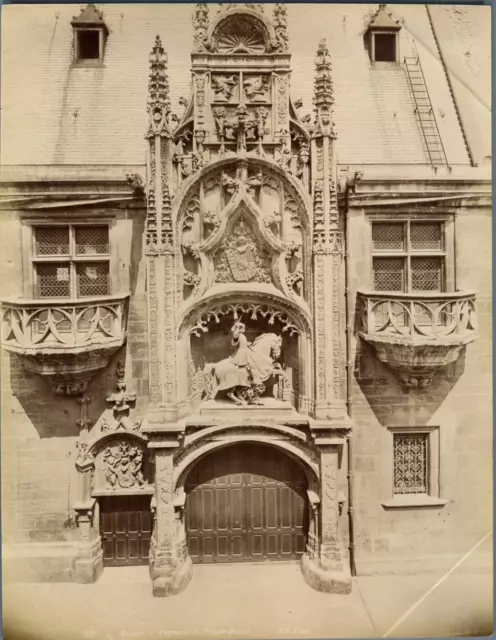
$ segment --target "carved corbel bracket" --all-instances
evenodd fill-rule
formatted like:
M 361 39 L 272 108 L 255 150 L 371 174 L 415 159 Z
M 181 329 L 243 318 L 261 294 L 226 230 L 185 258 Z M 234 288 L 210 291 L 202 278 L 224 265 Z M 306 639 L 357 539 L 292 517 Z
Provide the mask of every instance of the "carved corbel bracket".
M 463 340 L 451 341 L 443 341 L 441 338 L 438 342 L 407 343 L 391 338 L 381 338 L 377 336 L 372 336 L 359 332 L 360 337 L 373 347 L 379 361 L 385 364 L 395 373 L 403 387 L 407 390 L 420 390 L 427 389 L 431 384 L 434 376 L 437 371 L 458 359 L 463 348 L 475 339 L 475 335 L 467 337 Z
M 78 471 L 82 473 L 93 470 L 95 465 L 95 456 L 93 451 L 90 451 L 89 443 L 81 441 L 77 443 L 78 455 L 76 460 L 75 465 Z
M 358 318 L 360 325 L 358 335 L 375 349 L 377 359 L 387 365 L 398 377 L 402 385 L 408 389 L 426 389 L 431 383 L 436 370 L 457 360 L 465 346 L 477 338 L 477 318 L 475 293 L 459 291 L 450 293 L 399 294 L 358 291 L 357 299 L 359 310 Z

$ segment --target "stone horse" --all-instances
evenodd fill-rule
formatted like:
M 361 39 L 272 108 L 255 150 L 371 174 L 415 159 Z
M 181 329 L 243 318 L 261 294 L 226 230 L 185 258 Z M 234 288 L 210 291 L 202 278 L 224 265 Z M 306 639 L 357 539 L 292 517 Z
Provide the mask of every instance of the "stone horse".
M 282 338 L 273 333 L 266 333 L 257 337 L 249 347 L 251 357 L 249 358 L 250 364 L 246 366 L 237 366 L 230 356 L 216 363 L 206 363 L 203 372 L 205 384 L 205 397 L 214 401 L 218 392 L 222 390 L 228 390 L 227 396 L 238 405 L 253 404 L 261 405 L 260 395 L 265 391 L 265 382 L 272 376 L 286 376 L 280 364 L 274 361 L 280 358 Z

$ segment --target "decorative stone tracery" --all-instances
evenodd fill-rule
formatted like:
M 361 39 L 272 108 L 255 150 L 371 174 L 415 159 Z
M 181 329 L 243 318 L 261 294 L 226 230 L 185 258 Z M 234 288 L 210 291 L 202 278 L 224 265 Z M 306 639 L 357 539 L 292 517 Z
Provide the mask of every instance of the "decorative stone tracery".
M 150 107 L 151 117 L 147 234 L 151 407 L 139 433 L 149 434 L 148 447 L 155 452 L 156 474 L 155 484 L 156 522 L 150 562 L 155 596 L 178 592 L 189 580 L 190 570 L 183 528 L 184 492 L 173 491 L 173 484 L 193 460 L 223 442 L 246 439 L 271 442 L 307 463 L 312 518 L 308 550 L 319 571 L 337 570 L 341 561 L 337 524 L 337 441 L 333 441 L 329 465 L 320 457 L 319 446 L 309 445 L 314 421 L 333 431 L 332 420 L 344 420 L 341 382 L 340 291 L 342 239 L 335 187 L 332 112 L 332 85 L 329 55 L 324 43 L 318 48 L 315 98 L 316 118 L 312 138 L 291 103 L 286 7 L 277 2 L 272 17 L 256 5 L 224 5 L 215 16 L 205 3 L 198 3 L 193 16 L 194 38 L 192 94 L 174 134 L 170 128 L 165 55 L 158 40 L 151 58 Z M 119 471 L 125 483 L 141 486 L 138 469 L 139 453 L 124 444 L 106 454 L 109 482 L 119 484 Z M 233 424 L 232 400 L 244 403 L 242 410 L 266 411 L 266 424 Z M 221 391 L 236 390 L 220 399 L 208 390 L 208 374 L 222 380 Z M 220 372 L 223 363 L 234 368 L 233 379 L 249 381 L 225 384 Z M 184 424 L 193 416 L 201 416 L 195 423 L 196 441 L 184 434 Z M 235 357 L 231 350 L 235 326 L 243 324 Z M 121 420 L 116 433 L 132 433 L 131 423 Z M 280 379 L 269 366 L 278 362 Z M 221 414 L 226 431 L 215 425 Z M 257 371 L 263 371 L 263 384 L 256 381 Z M 256 395 L 240 395 L 238 387 Z

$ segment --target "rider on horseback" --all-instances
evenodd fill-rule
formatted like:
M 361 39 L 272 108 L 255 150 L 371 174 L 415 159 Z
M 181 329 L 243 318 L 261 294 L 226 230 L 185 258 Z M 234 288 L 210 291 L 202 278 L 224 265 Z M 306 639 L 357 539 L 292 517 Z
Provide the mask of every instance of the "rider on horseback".
M 232 335 L 232 346 L 236 349 L 233 355 L 213 364 L 207 363 L 204 368 L 205 394 L 210 400 L 214 400 L 218 391 L 225 390 L 227 397 L 237 404 L 262 404 L 260 397 L 265 391 L 265 382 L 272 376 L 283 376 L 284 374 L 280 364 L 274 361 L 279 358 L 281 350 L 281 338 L 273 333 L 264 333 L 258 336 L 252 343 L 248 342 L 245 333 L 245 325 L 237 319 L 231 329 Z
M 235 353 L 230 358 L 231 362 L 238 367 L 245 367 L 253 384 L 257 384 L 261 383 L 258 373 L 258 367 L 256 363 L 256 357 L 245 335 L 245 325 L 240 321 L 236 321 L 231 329 L 233 336 L 231 345 L 237 348 Z

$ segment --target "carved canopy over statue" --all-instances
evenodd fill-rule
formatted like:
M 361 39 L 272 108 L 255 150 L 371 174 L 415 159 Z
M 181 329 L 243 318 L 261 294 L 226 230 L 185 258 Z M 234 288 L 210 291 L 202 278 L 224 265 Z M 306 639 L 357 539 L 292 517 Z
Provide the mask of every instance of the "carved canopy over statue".
M 265 391 L 265 382 L 272 376 L 285 376 L 280 364 L 275 361 L 280 357 L 281 351 L 282 338 L 273 333 L 265 333 L 260 335 L 250 344 L 245 335 L 245 325 L 237 320 L 231 328 L 232 336 L 232 346 L 236 349 L 232 355 L 216 363 L 206 363 L 204 370 L 206 397 L 212 400 L 216 398 L 217 393 L 222 390 L 227 390 L 227 396 L 237 404 L 262 404 L 260 397 Z

